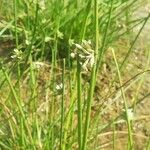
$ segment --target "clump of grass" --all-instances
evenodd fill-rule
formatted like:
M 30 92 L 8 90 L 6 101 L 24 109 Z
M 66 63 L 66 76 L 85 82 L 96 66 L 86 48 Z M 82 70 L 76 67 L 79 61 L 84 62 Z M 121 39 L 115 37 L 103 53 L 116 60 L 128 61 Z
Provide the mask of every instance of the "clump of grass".
M 0 105 L 0 148 L 5 149 L 78 149 L 82 150 L 91 149 L 99 149 L 106 146 L 112 147 L 118 149 L 116 133 L 121 133 L 129 136 L 124 136 L 122 148 L 126 147 L 125 141 L 127 141 L 128 149 L 134 149 L 136 146 L 133 135 L 134 135 L 134 112 L 136 105 L 141 101 L 136 97 L 143 91 L 142 86 L 146 77 L 142 74 L 148 74 L 149 54 L 143 57 L 147 60 L 146 68 L 142 68 L 140 72 L 136 72 L 131 76 L 128 67 L 133 65 L 130 57 L 135 53 L 134 47 L 150 16 L 149 14 L 141 19 L 134 19 L 130 11 L 134 10 L 139 5 L 140 1 L 130 0 L 132 1 L 117 1 L 113 0 L 101 2 L 97 0 L 79 1 L 77 0 L 73 1 L 69 0 L 63 1 L 57 0 L 25 1 L 19 1 L 15 0 L 11 3 L 7 0 L 2 2 L 0 9 L 2 20 L 0 24 L 0 40 L 9 40 L 15 45 L 15 49 L 10 50 L 9 58 L 1 58 L 0 71 L 0 93 L 2 93 Z M 130 102 L 130 98 L 132 86 L 136 87 L 137 81 L 139 85 L 135 91 L 133 98 L 133 103 Z M 135 36 L 132 30 L 142 23 L 141 28 Z M 147 140 L 145 145 L 149 148 L 149 141 Z M 106 140 L 105 135 L 111 135 Z M 102 144 L 107 141 L 106 145 Z M 121 45 L 118 44 L 121 40 Z

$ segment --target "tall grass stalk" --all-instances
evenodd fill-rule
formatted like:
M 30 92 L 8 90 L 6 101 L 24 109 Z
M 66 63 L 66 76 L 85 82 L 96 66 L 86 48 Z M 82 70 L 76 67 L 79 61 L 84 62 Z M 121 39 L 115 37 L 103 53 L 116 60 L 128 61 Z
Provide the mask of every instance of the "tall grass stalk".
M 137 34 L 135 38 L 131 44 L 128 51 L 127 52 L 125 56 L 119 66 L 120 73 L 121 72 L 123 71 L 123 68 L 125 68 L 125 64 L 126 64 L 129 57 L 132 52 L 136 42 L 137 42 L 138 39 L 141 34 L 141 33 L 143 30 L 146 24 L 150 17 L 150 14 L 148 14 L 148 16 L 144 19 L 144 23 L 142 20 L 141 24 L 142 22 L 143 24 Z M 117 72 L 114 78 L 111 82 L 111 84 L 109 89 L 110 91 L 110 89 L 116 80 L 118 75 L 117 76 Z M 126 34 L 126 31 L 125 32 Z
M 98 73 L 99 66 L 100 68 L 101 66 L 103 55 L 105 51 L 106 46 L 108 43 L 107 44 L 108 36 L 108 31 L 110 27 L 112 14 L 113 8 L 113 0 L 111 0 L 110 5 L 110 6 L 108 14 L 108 19 L 104 33 L 103 39 L 101 45 L 100 51 L 98 55 L 97 70 Z
M 62 149 L 62 145 L 64 144 L 63 141 L 64 143 L 63 139 L 64 141 L 63 137 L 64 139 L 64 126 L 65 112 L 64 99 L 65 101 L 65 66 L 66 62 L 65 64 L 65 59 L 63 59 L 63 63 L 62 78 L 62 85 L 63 85 L 62 89 L 62 93 L 61 108 L 61 121 L 60 136 L 60 149 Z
M 145 19 L 142 26 L 141 27 L 137 34 L 135 38 L 131 44 L 131 46 L 130 46 L 128 51 L 125 56 L 122 62 L 120 63 L 119 68 L 120 72 L 122 72 L 122 71 L 125 66 L 124 66 L 126 62 L 127 64 L 127 61 L 134 47 L 136 42 L 137 42 L 138 39 L 141 34 L 141 33 L 143 30 L 146 24 L 150 17 L 150 12 L 147 17 Z M 113 85 L 116 80 L 117 76 L 117 72 L 113 80 L 112 81 L 110 88 L 112 85 Z M 129 6 L 134 4 L 136 2 L 134 1 L 128 6 L 127 4 L 127 7 L 125 10 L 127 11 L 126 9 L 129 9 L 128 8 Z
M 99 40 L 100 43 L 101 41 L 100 45 L 101 46 L 99 50 L 97 61 L 96 76 L 98 75 L 98 71 L 101 70 L 102 64 L 102 62 L 103 56 L 106 50 L 105 50 L 108 44 L 109 38 L 110 38 L 112 37 L 108 36 L 109 29 L 111 24 L 113 12 L 113 0 L 111 0 L 109 3 L 110 6 L 108 10 L 108 18 L 104 32 L 104 35 L 102 41 Z M 99 122 L 99 115 L 96 115 L 95 120 L 94 118 L 93 128 L 92 130 L 96 127 Z M 97 32 L 99 32 L 98 30 Z M 97 114 L 99 114 L 98 112 Z
M 66 124 L 64 121 L 64 128 L 65 126 L 64 135 L 64 145 L 63 149 L 65 146 L 67 134 L 67 130 L 69 126 L 68 126 L 70 123 L 70 131 L 73 132 L 74 124 L 73 120 L 74 118 L 74 107 L 75 107 L 74 103 L 74 99 L 76 91 L 73 90 L 76 90 L 77 86 L 76 88 L 76 71 L 73 67 L 72 69 L 71 56 L 71 46 L 69 43 L 68 54 L 68 59 L 67 57 L 68 62 L 67 60 L 69 71 L 69 91 L 68 89 L 69 97 L 69 101 L 70 105 L 69 106 L 69 110 L 66 116 Z M 71 28 L 69 35 L 69 41 L 71 38 L 74 25 Z M 71 144 L 74 139 L 74 137 L 71 137 L 69 142 L 70 142 Z M 73 88 L 75 85 L 75 89 Z M 71 73 L 74 72 L 73 74 Z
M 77 92 L 76 78 L 76 74 L 74 72 L 73 77 L 73 78 L 70 85 L 74 85 L 75 88 L 73 89 L 69 89 L 71 90 L 69 109 L 68 107 L 68 112 L 66 113 L 64 125 L 64 134 L 63 141 L 64 141 L 62 145 L 62 150 L 65 150 L 66 149 L 67 137 L 69 133 L 68 132 L 68 131 L 70 128 L 69 124 L 70 126 L 71 124 L 71 133 L 72 131 L 73 122 L 74 116 L 74 111 L 75 103 Z M 73 137 L 72 137 L 73 139 L 75 138 Z M 72 88 L 71 86 L 70 88 Z
M 150 136 L 149 138 L 146 146 L 146 150 L 149 150 L 150 148 Z
M 145 74 L 144 73 L 141 77 L 141 78 L 137 86 L 137 88 L 135 92 L 135 95 L 134 95 L 132 100 L 133 104 L 133 111 L 135 111 L 135 108 L 137 103 L 137 99 L 140 92 L 140 88 L 141 89 L 145 78 Z M 150 52 L 148 49 L 148 53 L 147 56 L 148 54 L 147 61 L 147 62 L 143 72 L 145 72 L 149 69 L 150 63 Z
M 137 40 L 141 34 L 141 33 L 143 30 L 146 24 L 150 17 L 150 13 L 149 13 L 144 22 L 142 26 L 136 36 L 129 49 L 127 53 L 120 66 L 119 65 L 120 71 L 121 71 L 125 63 L 130 55 Z
M 85 40 L 85 36 L 87 25 L 87 23 L 90 12 L 92 4 L 92 0 L 89 0 L 87 3 L 87 5 L 85 11 L 86 13 L 83 20 L 83 24 L 81 30 L 81 34 L 80 36 L 81 42 L 84 38 Z
M 115 63 L 117 70 L 119 81 L 119 83 L 121 87 L 121 91 L 122 97 L 124 101 L 124 105 L 126 116 L 128 128 L 128 150 L 134 149 L 133 148 L 133 144 L 132 133 L 131 120 L 129 119 L 131 119 L 128 113 L 128 106 L 126 98 L 124 91 L 124 88 L 122 86 L 122 82 L 121 75 L 118 63 L 116 57 L 115 52 L 113 48 L 111 48 L 111 49 Z
M 12 147 L 10 147 L 2 142 L 0 140 L 0 146 L 6 149 L 11 150 L 12 150 Z
M 51 109 L 50 122 L 51 126 L 50 133 L 50 140 L 49 138 L 50 142 L 50 146 L 49 144 L 51 150 L 52 148 L 53 150 L 54 140 L 54 129 L 55 115 L 55 94 L 53 93 L 51 100 L 51 107 L 50 111 Z M 55 64 L 56 64 L 55 59 L 55 54 L 54 50 L 55 52 L 55 48 L 53 51 L 52 58 L 52 70 L 51 68 L 52 74 L 51 72 L 52 76 L 52 83 L 51 81 L 52 87 L 52 91 L 53 91 L 57 90 L 55 89 L 56 85 L 56 80 L 55 73 L 56 75 Z
M 31 81 L 30 79 L 31 85 L 30 83 L 31 93 L 31 97 L 30 95 L 31 99 L 29 100 L 32 100 L 31 106 L 32 112 L 32 123 L 33 121 L 32 130 L 33 131 L 32 136 L 34 140 L 34 144 L 36 142 L 37 136 L 38 123 L 37 122 L 37 115 L 35 115 L 35 113 L 37 109 L 37 97 L 36 99 L 37 95 L 37 88 L 36 83 L 37 79 L 36 81 L 36 76 L 34 68 L 33 60 L 32 59 L 32 55 L 29 56 L 30 70 L 30 77 Z
M 116 140 L 115 141 L 116 137 L 115 132 L 116 128 L 115 130 L 116 126 L 115 128 L 115 123 L 113 119 L 113 150 L 115 150 Z
M 34 146 L 33 142 L 34 144 L 30 129 L 25 119 L 25 114 L 24 114 L 22 105 L 20 101 L 14 88 L 10 78 L 9 77 L 7 73 L 8 72 L 6 72 L 4 67 L 1 68 L 5 77 L 8 84 L 13 95 L 18 108 L 20 113 L 23 120 L 23 123 L 27 131 L 31 142 L 32 142 L 33 146 Z
M 82 90 L 81 75 L 81 66 L 79 60 L 79 55 L 77 58 L 77 91 L 78 97 L 77 95 L 78 99 L 77 103 L 78 109 L 78 140 L 79 150 L 83 149 L 82 148 L 82 100 L 81 102 L 82 98 Z
M 88 135 L 88 131 L 90 122 L 91 106 L 93 99 L 94 92 L 96 79 L 96 72 L 97 64 L 98 48 L 98 40 L 99 36 L 97 35 L 99 35 L 98 22 L 98 1 L 96 0 L 94 0 L 94 8 L 95 24 L 95 63 L 92 68 L 91 77 L 90 84 L 89 93 L 87 101 L 87 103 L 86 116 L 84 130 L 83 135 L 83 139 L 82 150 L 86 150 L 86 147 Z
M 13 25 L 14 21 L 14 19 L 9 22 L 7 24 L 0 32 L 0 37 Z
M 131 11 L 129 6 L 128 8 L 128 1 L 126 1 L 126 8 L 127 8 L 125 12 L 126 19 L 125 20 L 125 24 L 127 28 L 126 30 L 127 36 L 128 41 L 126 42 L 129 44 L 130 39 L 131 35 L 130 34 L 129 23 L 131 18 L 129 17 L 131 17 L 130 13 Z M 128 45 L 128 46 L 129 46 L 130 45 Z
M 36 40 L 36 33 L 38 25 L 39 8 L 38 1 L 38 0 L 36 2 L 35 12 L 33 13 L 35 13 L 34 22 L 34 23 L 32 31 L 32 36 L 29 46 L 27 47 L 25 59 L 25 64 L 27 64 L 30 56 L 32 52 L 32 45 L 33 47 L 35 40 L 36 42 L 35 38 Z
M 17 19 L 18 21 L 17 14 L 17 9 L 18 5 L 16 4 L 18 4 L 16 0 L 13 1 L 14 6 L 13 4 L 14 10 L 14 19 L 15 33 L 15 40 L 16 48 L 18 51 L 19 42 L 17 41 L 19 41 L 18 37 L 17 28 Z M 17 80 L 18 94 L 19 100 L 21 101 L 20 95 L 21 93 L 20 92 L 21 88 L 20 83 L 20 79 L 21 75 L 20 70 L 20 63 L 18 60 L 17 65 L 17 74 L 18 82 Z M 24 134 L 25 136 L 24 131 L 24 126 L 23 128 L 24 124 L 24 118 L 20 117 L 20 126 L 21 138 L 21 142 L 24 147 L 25 147 L 25 139 Z
M 17 6 L 18 8 L 17 1 L 15 0 L 13 1 L 14 5 L 13 8 L 14 6 L 14 20 L 15 34 L 15 39 L 16 49 L 18 50 L 19 43 L 18 42 L 19 38 L 18 40 L 17 26 L 17 19 L 18 21 L 17 12 Z M 19 60 L 17 63 L 17 68 L 18 82 L 18 94 L 20 97 L 20 69 Z
M 52 67 L 51 71 L 53 72 L 51 72 L 52 76 L 52 80 L 51 84 L 53 93 L 51 101 L 51 117 L 50 115 L 51 124 L 52 124 L 50 132 L 51 132 L 51 139 L 50 148 L 53 149 L 54 145 L 55 138 L 54 131 L 55 114 L 55 102 L 56 98 L 55 94 L 56 86 L 56 77 L 57 71 L 56 73 L 57 62 L 58 42 L 58 34 L 57 36 L 58 32 L 60 23 L 60 17 L 58 17 L 60 16 L 56 17 L 56 23 L 55 21 L 56 25 L 54 26 L 56 26 L 54 30 L 54 45 L 52 49 Z
M 18 39 L 17 26 L 17 0 L 13 0 L 14 8 L 14 20 L 15 32 L 15 36 L 16 48 L 18 48 Z
M 83 126 L 82 128 L 83 124 L 82 119 L 83 119 L 82 114 L 82 98 L 83 100 L 82 96 L 83 98 L 82 93 L 83 95 L 82 90 L 82 84 L 81 69 L 81 65 L 79 61 L 80 57 L 79 59 L 79 54 L 77 54 L 77 95 L 78 99 L 77 103 L 78 111 L 78 140 L 79 150 L 83 149 L 82 148 L 82 144 L 83 130 L 82 132 L 83 128 L 82 130 Z M 91 9 L 90 9 L 92 5 L 91 6 L 92 2 L 93 1 L 89 0 L 87 3 L 86 10 L 85 8 L 86 16 L 85 14 L 83 21 L 84 19 L 83 24 L 81 30 L 80 38 L 80 42 L 82 42 L 82 41 L 85 37 L 86 30 L 87 26 L 87 22 L 89 15 Z

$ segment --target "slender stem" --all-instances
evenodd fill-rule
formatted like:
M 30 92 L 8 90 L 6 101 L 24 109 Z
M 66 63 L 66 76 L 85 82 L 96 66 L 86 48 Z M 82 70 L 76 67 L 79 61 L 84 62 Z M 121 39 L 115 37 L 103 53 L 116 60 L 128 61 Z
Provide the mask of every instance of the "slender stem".
M 111 2 L 110 6 L 111 4 L 109 11 L 108 21 L 106 25 L 105 31 L 104 32 L 104 36 L 102 41 L 102 45 L 100 49 L 100 51 L 98 56 L 97 69 L 97 73 L 100 66 L 101 68 L 102 57 L 103 59 L 102 55 L 103 56 L 107 42 L 108 35 L 108 31 L 110 26 L 112 14 L 113 6 L 113 0 L 111 0 L 110 4 Z
M 78 108 L 78 140 L 79 150 L 83 149 L 82 148 L 82 101 L 81 103 L 82 95 L 82 91 L 81 76 L 81 66 L 79 61 L 79 57 L 77 57 L 77 94 L 78 100 L 77 104 Z
M 17 27 L 17 2 L 18 1 L 14 0 L 14 16 L 15 30 L 15 38 L 16 46 L 18 49 L 18 40 Z
M 95 63 L 92 68 L 91 79 L 90 84 L 89 95 L 87 101 L 87 105 L 86 116 L 85 125 L 83 139 L 82 150 L 86 150 L 87 139 L 88 135 L 88 131 L 90 122 L 91 106 L 93 99 L 94 91 L 95 87 L 96 73 L 97 63 L 98 47 L 98 32 L 99 34 L 98 29 L 98 1 L 96 0 L 94 0 L 94 7 L 95 23 Z
M 64 134 L 64 114 L 65 116 L 64 112 L 65 114 L 64 109 L 64 102 L 65 88 L 65 59 L 63 59 L 63 63 L 62 78 L 62 82 L 63 86 L 62 89 L 63 87 L 62 91 L 62 95 L 61 108 L 61 122 L 60 137 L 60 149 L 62 149 L 62 145 Z
M 27 130 L 31 141 L 34 146 L 33 142 L 34 144 L 33 140 L 30 129 L 29 129 L 28 125 L 25 120 L 25 115 L 23 110 L 22 105 L 18 97 L 16 92 L 10 79 L 7 73 L 8 72 L 6 72 L 4 67 L 0 66 L 4 75 L 6 79 L 6 81 L 7 81 L 13 95 L 17 105 L 18 109 L 20 112 L 22 118 L 24 122 L 24 124 Z
M 39 9 L 38 2 L 36 2 L 36 6 L 35 15 L 34 23 L 32 35 L 31 43 L 27 49 L 26 57 L 25 64 L 27 64 L 29 58 L 32 52 L 32 47 L 35 41 L 36 35 L 37 26 L 38 22 L 38 15 Z
M 143 24 L 135 38 L 133 42 L 132 43 L 132 44 L 127 53 L 121 64 L 119 68 L 120 68 L 120 71 L 122 71 L 122 69 L 129 56 L 130 55 L 135 44 L 140 35 L 144 28 L 146 24 L 150 17 L 150 13 L 149 13 Z
M 115 150 L 115 143 L 116 145 L 115 141 L 115 137 L 116 139 L 115 134 L 115 123 L 113 119 L 113 150 Z
M 85 37 L 85 35 L 87 27 L 87 22 L 90 12 L 92 1 L 93 0 L 90 0 L 87 2 L 86 11 L 85 10 L 86 14 L 84 18 L 83 19 L 83 25 L 81 29 L 81 33 L 80 36 L 81 42 Z
M 130 117 L 128 113 L 128 107 L 126 99 L 124 92 L 124 90 L 122 86 L 123 85 L 122 82 L 121 76 L 118 63 L 116 59 L 116 56 L 113 48 L 111 48 L 115 63 L 116 66 L 119 79 L 119 82 L 121 87 L 121 91 L 122 97 L 124 101 L 124 104 L 126 116 L 128 128 L 128 134 L 129 132 L 128 138 L 128 142 L 129 146 L 128 144 L 128 150 L 134 149 L 133 148 L 133 144 L 132 133 L 131 124 Z

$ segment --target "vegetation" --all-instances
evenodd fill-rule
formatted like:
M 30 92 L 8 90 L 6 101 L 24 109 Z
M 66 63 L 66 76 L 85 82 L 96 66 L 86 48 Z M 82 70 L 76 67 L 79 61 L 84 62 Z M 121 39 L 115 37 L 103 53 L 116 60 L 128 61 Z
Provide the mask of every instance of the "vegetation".
M 0 49 L 0 118 L 0 149 L 44 149 L 48 150 L 55 149 L 69 150 L 76 149 L 82 150 L 93 149 L 97 150 L 104 149 L 150 149 L 150 133 L 138 132 L 137 123 L 144 118 L 148 119 L 150 115 L 144 116 L 137 115 L 137 106 L 150 96 L 149 85 L 149 80 L 150 52 L 148 48 L 148 43 L 143 47 L 141 47 L 139 40 L 141 34 L 149 20 L 150 14 L 147 13 L 145 17 L 135 17 L 134 12 L 145 3 L 139 0 L 92 0 L 13 0 L 13 2 L 8 0 L 1 0 L 0 13 L 0 40 L 1 44 Z M 135 31 L 139 27 L 139 29 Z

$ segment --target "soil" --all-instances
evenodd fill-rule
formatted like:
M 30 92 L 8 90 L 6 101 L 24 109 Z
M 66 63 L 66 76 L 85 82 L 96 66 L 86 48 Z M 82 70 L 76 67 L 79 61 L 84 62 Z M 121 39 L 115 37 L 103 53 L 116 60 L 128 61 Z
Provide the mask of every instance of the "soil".
M 13 41 L 9 40 L 4 40 L 6 41 L 0 40 L 0 58 L 8 59 L 8 57 L 15 47 L 15 45 Z

